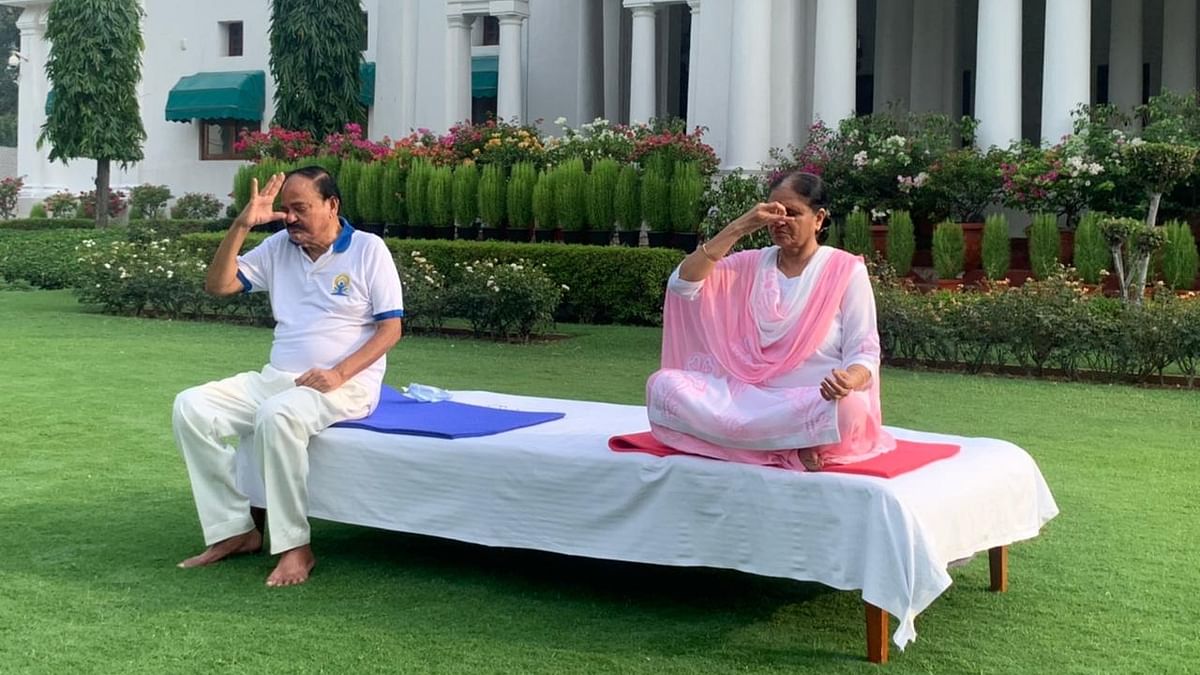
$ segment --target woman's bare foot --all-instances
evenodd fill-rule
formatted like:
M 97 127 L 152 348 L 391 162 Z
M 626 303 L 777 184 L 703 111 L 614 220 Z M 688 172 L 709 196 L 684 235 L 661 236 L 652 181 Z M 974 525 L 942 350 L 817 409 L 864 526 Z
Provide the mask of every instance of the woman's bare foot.
M 818 451 L 812 448 L 802 448 L 797 451 L 799 460 L 804 466 L 807 471 L 817 472 L 823 470 L 823 462 Z
M 310 573 L 316 562 L 310 545 L 305 545 L 286 551 L 282 554 L 276 567 L 266 580 L 266 585 L 272 587 L 288 586 L 301 584 L 308 580 Z
M 262 547 L 262 533 L 256 529 L 249 530 L 251 531 L 228 538 L 209 547 L 199 555 L 186 559 L 177 565 L 181 568 L 191 568 L 209 565 L 231 556 L 259 552 Z

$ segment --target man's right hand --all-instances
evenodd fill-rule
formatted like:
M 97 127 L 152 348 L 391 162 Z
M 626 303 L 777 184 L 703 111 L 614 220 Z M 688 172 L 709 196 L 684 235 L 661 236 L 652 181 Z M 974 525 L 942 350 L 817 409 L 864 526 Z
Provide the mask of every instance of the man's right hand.
M 285 178 L 284 173 L 275 173 L 268 181 L 264 189 L 260 192 L 257 178 L 251 178 L 251 195 L 247 204 L 233 223 L 248 230 L 254 227 L 285 219 L 287 214 L 274 210 L 274 203 L 283 185 Z

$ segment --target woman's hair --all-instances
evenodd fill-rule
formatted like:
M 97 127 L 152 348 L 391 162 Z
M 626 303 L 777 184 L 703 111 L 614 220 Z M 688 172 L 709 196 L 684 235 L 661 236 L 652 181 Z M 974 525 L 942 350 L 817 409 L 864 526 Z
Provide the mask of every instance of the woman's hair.
M 822 208 L 829 210 L 828 194 L 823 180 L 815 174 L 802 171 L 792 171 L 775 176 L 768 184 L 769 193 L 781 188 L 793 192 L 807 202 L 810 208 L 815 211 Z
M 338 186 L 334 178 L 325 168 L 315 165 L 309 165 L 286 172 L 285 180 L 293 176 L 299 176 L 313 181 L 315 188 L 323 200 L 327 200 L 332 197 L 337 197 L 339 206 L 339 212 L 342 199 Z

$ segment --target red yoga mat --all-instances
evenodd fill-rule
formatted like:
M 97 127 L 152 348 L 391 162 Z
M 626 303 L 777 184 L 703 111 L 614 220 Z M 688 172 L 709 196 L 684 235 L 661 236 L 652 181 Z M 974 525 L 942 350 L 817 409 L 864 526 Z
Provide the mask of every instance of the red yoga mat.
M 825 466 L 821 472 L 847 473 L 887 478 L 891 478 L 919 468 L 935 461 L 951 457 L 959 451 L 960 447 L 952 444 L 924 443 L 897 439 L 894 450 L 860 462 Z M 662 457 L 687 454 L 662 444 L 649 431 L 610 437 L 609 442 L 610 449 L 617 452 L 639 452 Z

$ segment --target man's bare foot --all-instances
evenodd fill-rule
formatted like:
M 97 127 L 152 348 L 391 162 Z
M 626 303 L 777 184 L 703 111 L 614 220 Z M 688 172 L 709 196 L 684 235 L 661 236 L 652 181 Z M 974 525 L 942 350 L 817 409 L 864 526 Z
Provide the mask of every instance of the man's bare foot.
M 308 580 L 310 573 L 316 562 L 310 545 L 304 545 L 287 551 L 282 554 L 276 567 L 269 576 L 266 582 L 266 586 L 277 587 L 301 584 Z
M 178 563 L 179 568 L 193 568 L 213 564 L 228 557 L 250 553 L 256 553 L 262 549 L 262 533 L 255 528 L 245 533 L 228 538 L 209 547 L 202 553 Z

